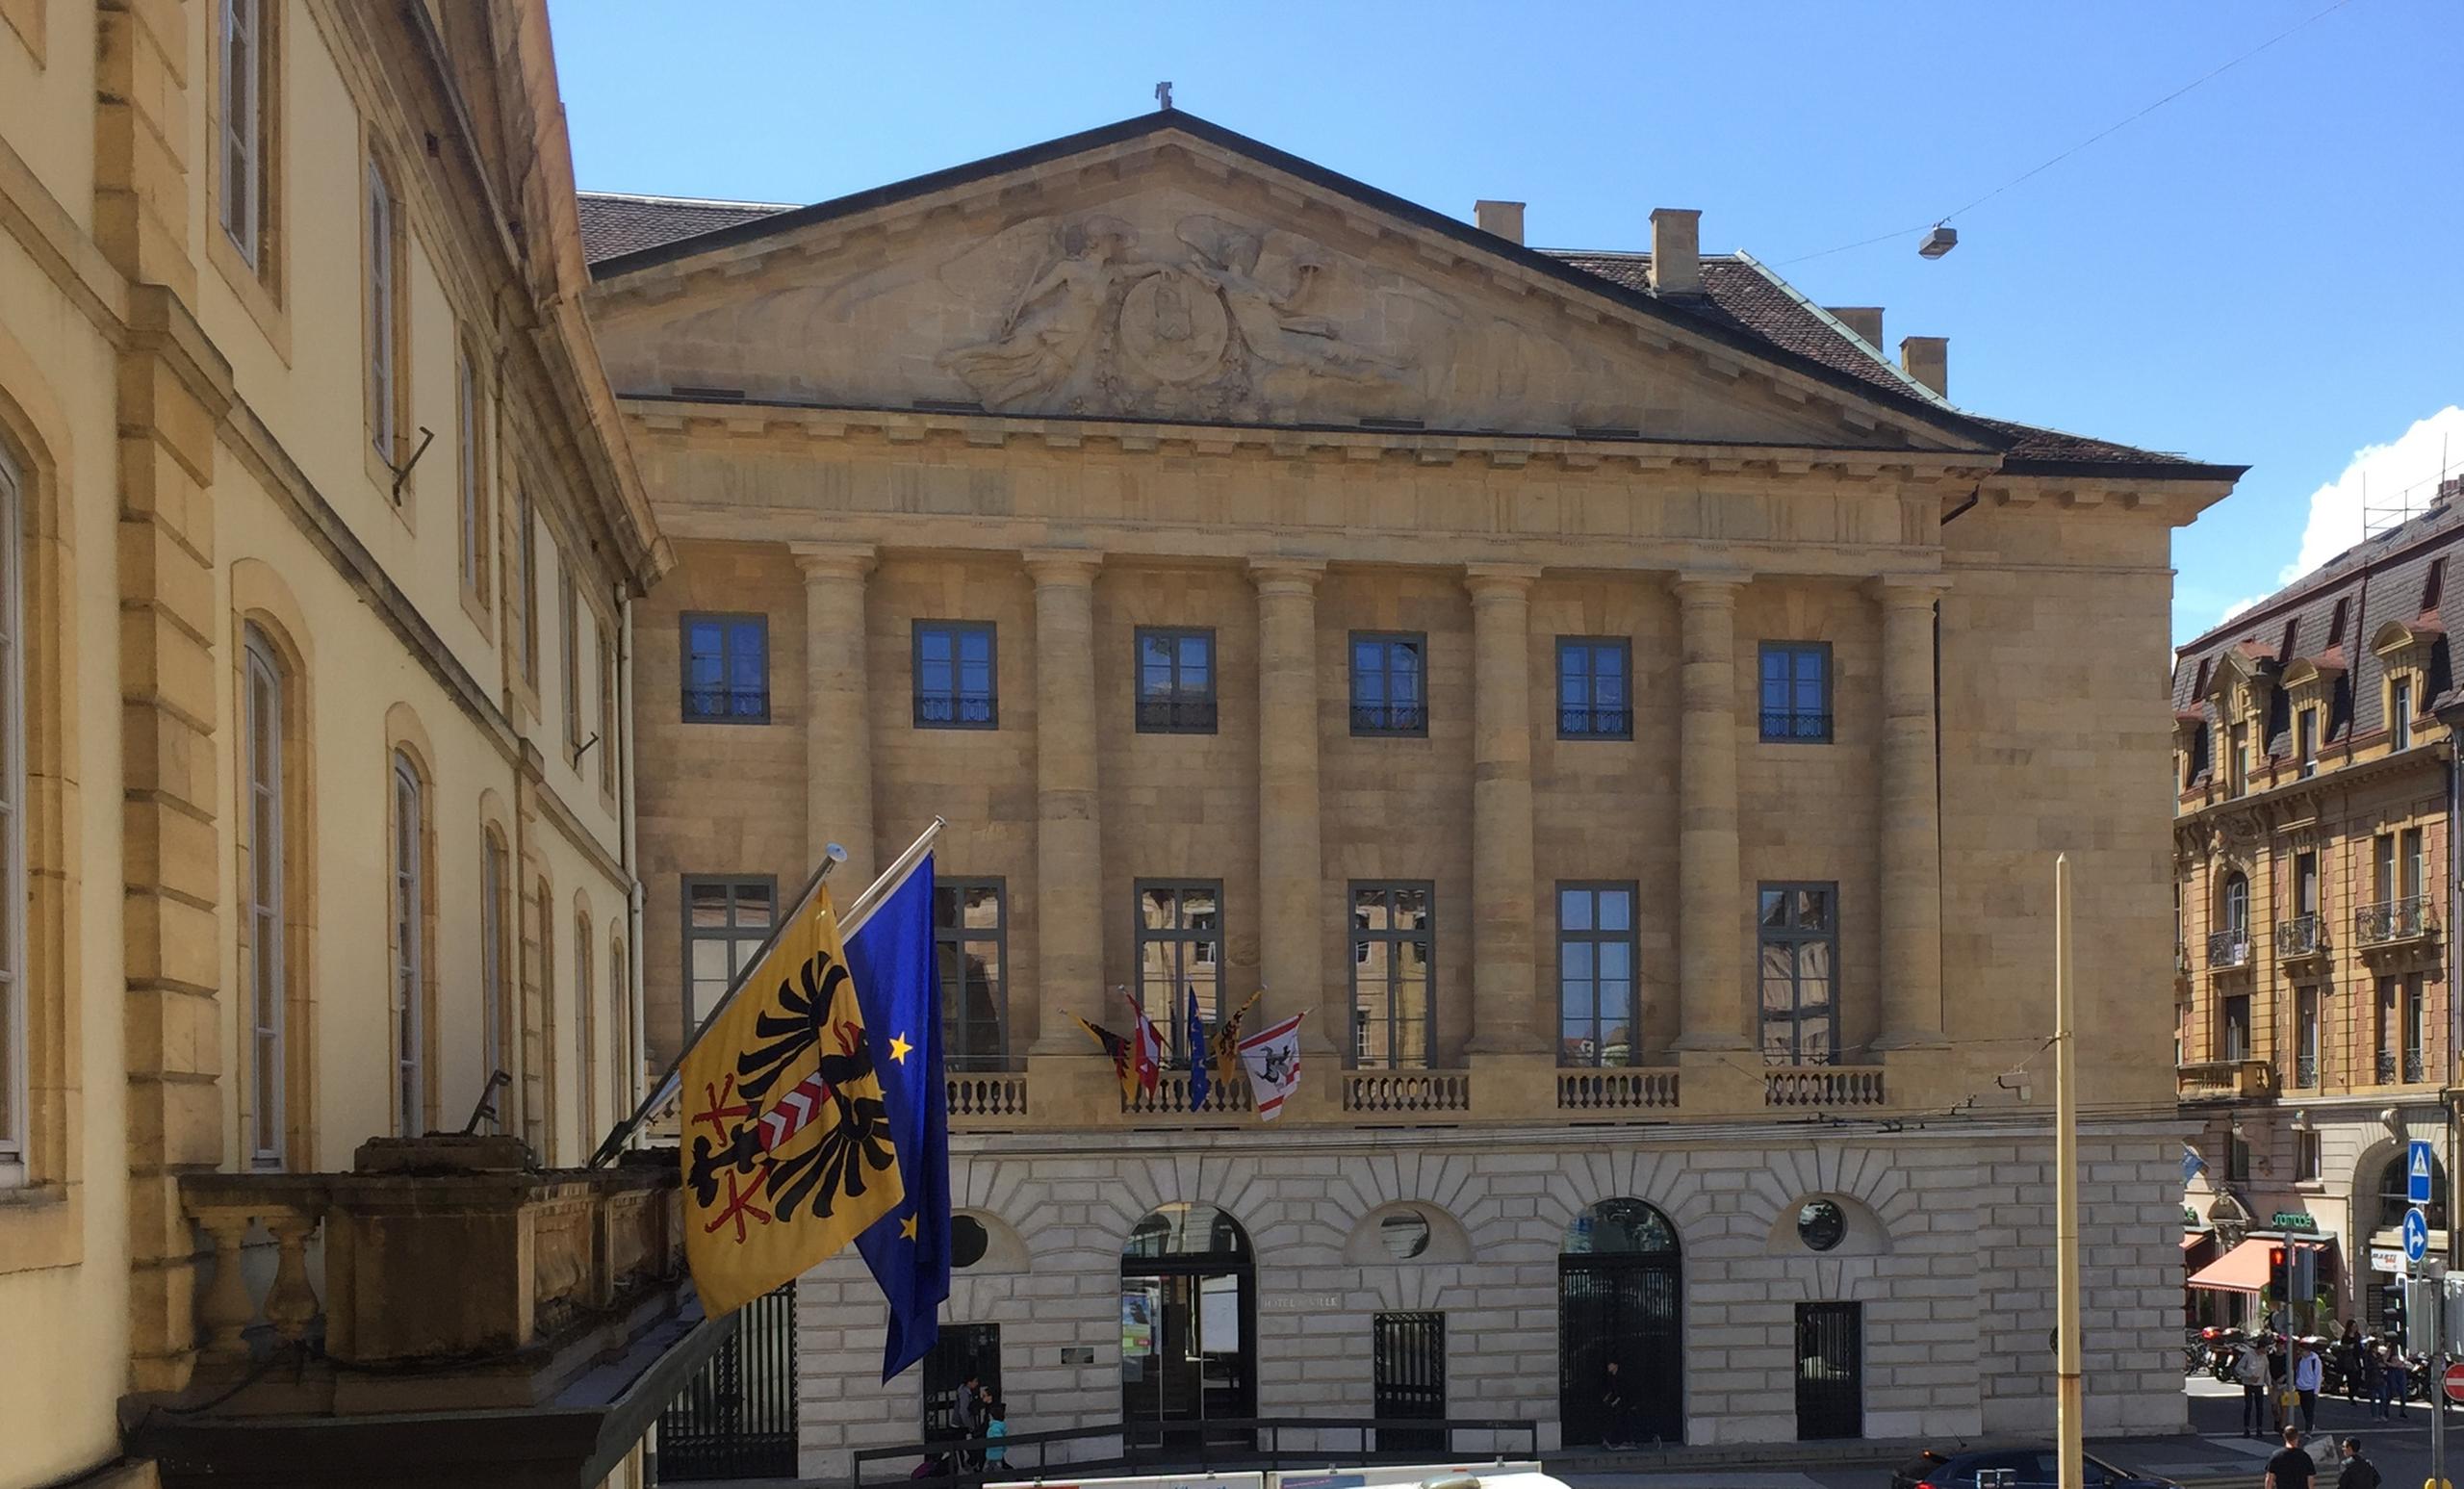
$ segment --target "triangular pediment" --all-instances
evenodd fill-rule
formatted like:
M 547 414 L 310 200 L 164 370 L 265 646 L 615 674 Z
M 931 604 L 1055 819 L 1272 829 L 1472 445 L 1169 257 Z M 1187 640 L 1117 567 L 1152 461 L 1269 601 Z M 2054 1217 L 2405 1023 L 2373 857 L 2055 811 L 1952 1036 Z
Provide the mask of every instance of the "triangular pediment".
M 1305 426 L 1358 426 L 1869 449 L 1982 449 L 1993 441 L 1962 416 L 1919 396 L 1899 397 L 1738 332 L 1708 306 L 1636 293 L 1176 115 L 1067 141 L 602 264 L 593 311 L 602 349 L 620 393 L 878 408 L 979 408 L 995 415 Z

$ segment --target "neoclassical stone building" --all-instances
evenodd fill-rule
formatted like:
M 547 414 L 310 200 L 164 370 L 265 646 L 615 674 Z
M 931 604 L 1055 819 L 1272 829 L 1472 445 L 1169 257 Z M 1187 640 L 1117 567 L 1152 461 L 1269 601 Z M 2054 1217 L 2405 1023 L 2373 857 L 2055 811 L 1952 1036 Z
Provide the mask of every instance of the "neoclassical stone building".
M 1747 254 L 1703 255 L 1694 212 L 1654 212 L 1651 252 L 1539 252 L 1523 244 L 1520 204 L 1482 203 L 1474 227 L 1169 111 L 811 208 L 586 195 L 594 324 L 677 569 L 637 614 L 646 1023 L 654 1055 L 674 1048 L 829 840 L 868 872 L 937 813 L 962 1268 L 937 1368 L 881 1386 L 878 1302 L 851 1256 L 801 1285 L 804 1472 L 841 1475 L 854 1449 L 913 1440 L 965 1365 L 1000 1382 L 1013 1429 L 1313 1413 L 1529 1417 L 1545 1443 L 2042 1430 L 2051 1414 L 2050 890 L 2057 849 L 2078 861 L 2092 1411 L 2099 1430 L 2177 1427 L 2178 1167 L 2164 1003 L 2168 717 L 2147 670 L 2165 642 L 2169 531 L 2227 492 L 2240 472 L 1965 413 L 1947 400 L 1938 339 L 1882 354 L 1881 311 L 1819 309 Z M 1179 1032 L 1186 1008 L 1304 1015 L 1304 1087 L 1279 1123 L 1187 1107 L 1185 1072 L 1128 1104 L 1075 1018 L 1122 1025 L 1126 991 Z M 1624 1422 L 1597 1410 L 1609 1360 L 1641 1385 Z

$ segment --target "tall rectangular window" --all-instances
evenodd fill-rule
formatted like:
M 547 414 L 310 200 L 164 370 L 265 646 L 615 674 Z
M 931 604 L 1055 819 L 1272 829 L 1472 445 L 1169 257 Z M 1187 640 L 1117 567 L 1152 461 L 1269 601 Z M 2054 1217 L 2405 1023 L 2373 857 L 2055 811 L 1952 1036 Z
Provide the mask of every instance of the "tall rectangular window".
M 249 1155 L 252 1168 L 280 1168 L 285 1161 L 284 1059 L 286 915 L 283 729 L 284 707 L 282 677 L 270 639 L 252 623 L 244 628 L 247 800 L 243 823 L 248 862 L 247 888 L 250 1109 Z
M 1006 922 L 1004 883 L 998 879 L 937 878 L 935 886 L 935 938 L 941 1001 L 944 1065 L 951 1071 L 1000 1071 L 1010 1066 L 1006 1037 Z
M 2396 838 L 2391 833 L 2374 835 L 2373 842 L 2374 861 L 2374 897 L 2380 902 L 2392 901 L 2397 895 Z
M 1353 632 L 1350 637 L 1350 732 L 1355 735 L 1425 736 L 1428 725 L 1425 686 L 1425 634 Z
M 2320 991 L 2315 986 L 2297 988 L 2296 1026 L 2297 1041 L 2295 1074 L 2295 1083 L 2297 1087 L 2312 1088 L 2320 1085 Z
M 4 448 L 0 449 L 0 1190 L 26 1182 L 28 1047 L 24 915 L 28 891 L 25 861 L 26 733 L 22 697 L 21 487 Z
M 424 1041 L 425 1034 L 423 1005 L 426 963 L 424 911 L 424 822 L 422 782 L 408 757 L 398 753 L 394 760 L 394 849 L 393 901 L 395 942 L 396 1120 L 398 1136 L 420 1136 L 424 1130 Z
M 2297 854 L 2295 863 L 2296 915 L 2307 916 L 2316 915 L 2320 908 L 2320 878 L 2318 854 L 2314 850 Z
M 1634 908 L 1637 887 L 1631 884 L 1562 884 L 1557 885 L 1557 963 L 1560 992 L 1560 1066 L 1631 1065 L 1637 1041 L 1634 964 L 1637 951 Z
M 1631 739 L 1634 733 L 1630 685 L 1630 643 L 1623 638 L 1558 637 L 1557 641 L 1558 737 L 1565 739 Z
M 2229 783 L 2229 793 L 2236 797 L 2247 790 L 2250 777 L 2250 755 L 2247 724 L 2236 723 L 2231 730 L 2231 766 L 2232 778 Z
M 682 675 L 682 716 L 685 722 L 760 724 L 770 721 L 770 704 L 767 671 L 767 621 L 763 615 L 685 614 L 681 617 Z
M 2303 708 L 2296 713 L 2297 773 L 2299 778 L 2305 779 L 2315 775 L 2317 768 L 2317 709 Z
M 538 630 L 536 616 L 538 585 L 535 509 L 527 487 L 517 486 L 514 513 L 517 604 L 520 613 L 516 638 L 520 677 L 526 687 L 537 687 Z
M 2402 981 L 2399 976 L 2382 976 L 2376 982 L 2374 1035 L 2376 1079 L 2379 1084 L 2392 1084 L 2399 1079 Z
M 1759 738 L 1766 742 L 1829 742 L 1833 737 L 1831 672 L 1832 648 L 1828 643 L 1764 642 L 1759 647 L 1760 711 Z
M 2407 900 L 2417 899 L 2423 895 L 2426 882 L 2425 834 L 2421 827 L 2404 828 L 2400 834 L 2399 897 Z
M 367 270 L 368 421 L 371 441 L 379 459 L 391 469 L 398 466 L 400 371 L 398 363 L 398 315 L 399 273 L 397 207 L 382 167 L 372 158 L 366 165 L 366 197 Z
M 1136 729 L 1138 732 L 1212 734 L 1217 732 L 1218 706 L 1215 638 L 1213 629 L 1139 628 L 1134 635 L 1138 657 Z
M 774 932 L 777 912 L 777 880 L 770 876 L 691 876 L 684 879 L 685 1034 L 688 1040 L 719 1004 L 741 970 L 752 961 Z
M 1433 1062 L 1434 886 L 1428 882 L 1355 883 L 1350 886 L 1353 929 L 1351 1061 L 1355 1068 L 1425 1068 Z
M 613 795 L 619 786 L 618 760 L 619 737 L 617 701 L 619 686 L 613 623 L 601 616 L 594 628 L 597 648 L 599 762 L 600 785 L 603 792 Z
M 2221 1059 L 2227 1062 L 2239 1062 L 2251 1057 L 2250 999 L 2247 994 L 2235 994 L 2222 999 L 2220 1012 L 2219 1046 Z
M 559 550 L 557 567 L 561 654 L 560 662 L 566 758 L 578 766 L 581 742 L 582 690 L 579 635 L 579 603 L 569 557 Z
M 499 1070 L 507 1070 L 507 1016 L 510 1004 L 506 986 L 505 900 L 509 886 L 505 848 L 492 829 L 486 832 L 483 844 L 480 915 L 483 1079 Z M 498 1130 L 503 1131 L 506 1095 L 498 1094 Z
M 1761 1047 L 1765 1064 L 1784 1065 L 1835 1064 L 1838 1049 L 1836 991 L 1837 911 L 1835 884 L 1765 884 L 1759 886 L 1758 910 Z
M 994 729 L 998 725 L 996 629 L 991 623 L 917 620 L 912 628 L 912 721 L 918 729 Z
M 575 1019 L 578 1053 L 577 1086 L 584 1152 L 595 1152 L 600 1137 L 597 1128 L 597 1068 L 598 1065 L 596 989 L 594 975 L 593 929 L 587 916 L 578 912 L 575 923 Z
M 2295 1129 L 2295 1182 L 2318 1182 L 2322 1176 L 2322 1134 L 2316 1130 Z
M 1221 882 L 1141 882 L 1137 886 L 1139 918 L 1135 930 L 1139 998 L 1143 1009 L 1165 1034 L 1165 1042 L 1175 1064 L 1188 1064 L 1187 1019 L 1190 995 L 1194 992 L 1201 1014 L 1211 1025 L 1221 1016 L 1220 970 L 1223 933 L 1220 914 Z
M 2403 978 L 2400 1066 L 2400 1079 L 2409 1084 L 2426 1080 L 2426 1027 L 2423 973 L 2410 973 Z
M 222 0 L 219 65 L 221 176 L 220 223 L 244 262 L 252 270 L 260 269 L 264 216 L 263 210 L 265 117 L 265 49 L 258 0 Z
M 2389 711 L 2388 728 L 2392 749 L 2399 751 L 2408 749 L 2412 743 L 2413 706 L 2413 685 L 2410 676 L 2399 676 L 2391 681 L 2389 692 Z
M 467 347 L 457 361 L 458 486 L 460 524 L 460 573 L 466 589 L 476 595 L 485 595 L 485 526 L 488 511 L 485 489 L 485 428 L 482 423 L 478 371 Z

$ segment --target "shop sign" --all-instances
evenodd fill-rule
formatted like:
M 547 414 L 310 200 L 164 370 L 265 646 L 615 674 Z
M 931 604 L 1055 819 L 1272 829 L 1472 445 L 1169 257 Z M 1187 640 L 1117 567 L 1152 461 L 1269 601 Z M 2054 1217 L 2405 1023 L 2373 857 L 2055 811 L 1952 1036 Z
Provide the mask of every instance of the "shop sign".
M 2272 1226 L 2278 1230 L 2315 1232 L 2319 1229 L 2316 1219 L 2307 1213 L 2292 1212 L 2276 1212 L 2272 1218 Z
M 2403 1271 L 2401 1252 L 2400 1248 L 2372 1246 L 2369 1253 L 2370 1267 L 2373 1271 L 2394 1274 Z

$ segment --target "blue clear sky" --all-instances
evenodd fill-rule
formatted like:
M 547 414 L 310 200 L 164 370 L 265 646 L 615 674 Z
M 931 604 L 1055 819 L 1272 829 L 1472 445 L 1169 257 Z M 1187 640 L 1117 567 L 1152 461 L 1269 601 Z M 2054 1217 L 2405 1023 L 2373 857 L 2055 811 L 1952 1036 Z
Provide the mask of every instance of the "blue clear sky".
M 2022 5 L 1957 3 L 1548 6 L 1448 4 L 1019 6 L 551 0 L 578 181 L 582 188 L 805 202 L 881 185 L 1143 112 L 1166 77 L 1182 108 L 1430 207 L 1466 217 L 1483 195 L 1528 201 L 1528 240 L 1537 246 L 1645 247 L 1653 206 L 1700 207 L 1706 249 L 1748 248 L 1822 303 L 1886 305 L 1887 335 L 1948 335 L 1953 398 L 1974 410 L 2254 467 L 2235 496 L 2176 538 L 2178 639 L 2214 625 L 2231 604 L 2273 589 L 2301 554 L 2316 496 L 2356 459 L 2464 398 L 2464 134 L 2453 101 L 2464 70 L 2464 8 L 2445 0 L 2357 0 L 1958 219 L 1962 245 L 1937 263 L 1916 257 L 1913 235 L 1793 264 L 1797 257 L 1943 216 L 2318 12 L 2330 0 Z M 2358 537 L 2357 473 L 2322 501 L 2312 562 Z M 2377 495 L 2436 466 L 2428 430 L 2371 470 Z M 2457 415 L 2451 458 L 2464 469 L 2464 414 Z

